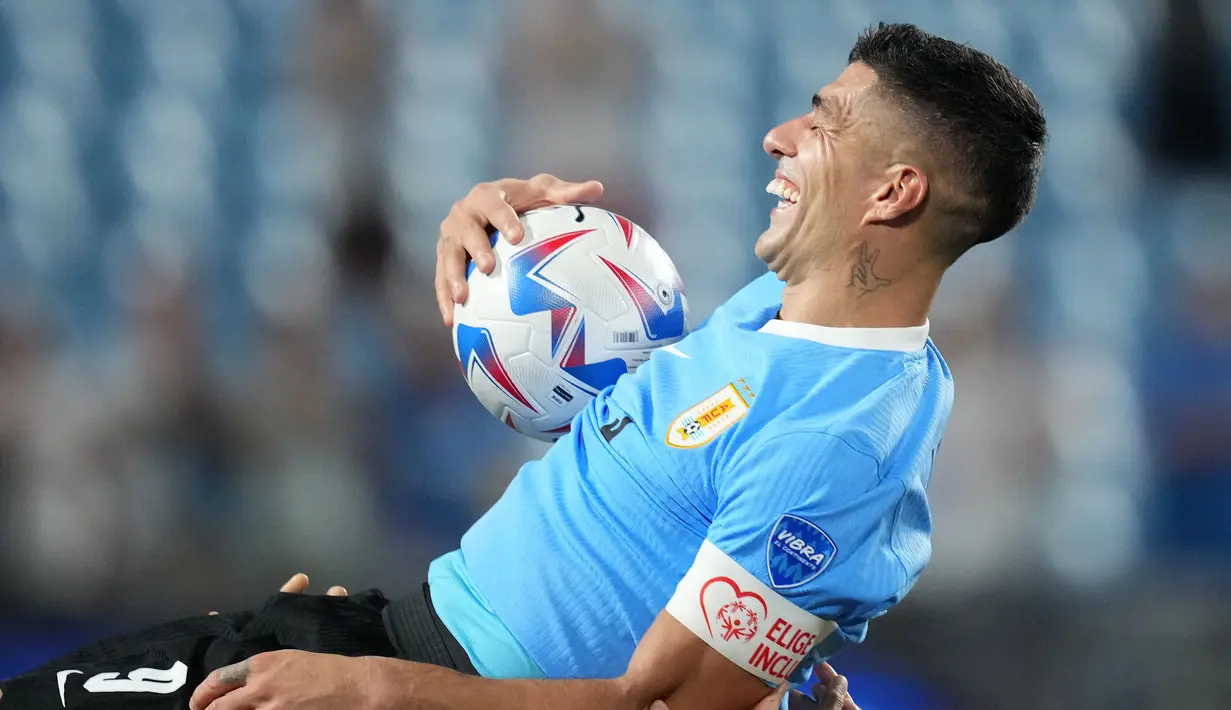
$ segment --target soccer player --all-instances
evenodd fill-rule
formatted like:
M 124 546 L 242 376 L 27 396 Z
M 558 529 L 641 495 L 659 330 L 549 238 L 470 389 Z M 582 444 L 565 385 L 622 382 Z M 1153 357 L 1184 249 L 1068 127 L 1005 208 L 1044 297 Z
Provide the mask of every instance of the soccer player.
M 463 536 L 460 549 L 433 562 L 424 591 L 386 605 L 382 598 L 278 598 L 254 617 L 240 615 L 242 644 L 251 628 L 296 628 L 266 643 L 291 650 L 261 653 L 210 673 L 190 700 L 193 710 L 330 708 L 640 710 L 661 699 L 673 710 L 742 710 L 764 701 L 783 680 L 801 681 L 812 664 L 865 637 L 869 622 L 898 602 L 915 583 L 930 555 L 930 522 L 925 489 L 952 403 L 952 378 L 927 332 L 930 304 L 946 269 L 968 249 L 1009 232 L 1032 206 L 1045 139 L 1045 121 L 1034 94 L 991 57 L 906 24 L 872 28 L 856 41 L 847 68 L 813 97 L 808 111 L 770 130 L 763 145 L 779 166 L 767 189 L 781 198 L 754 249 L 770 270 L 740 291 L 699 328 L 596 397 L 543 458 L 526 464 L 491 510 Z M 457 204 L 441 226 L 437 286 L 446 323 L 454 300 L 465 298 L 464 266 L 468 254 L 483 271 L 493 266 L 485 229 L 492 225 L 513 242 L 521 236 L 515 213 L 539 205 L 598 198 L 601 187 L 542 178 L 481 185 Z M 377 609 L 396 653 L 329 655 L 347 628 L 370 623 Z M 210 665 L 194 655 L 178 682 Z M 72 691 L 73 707 L 89 707 L 87 693 Z

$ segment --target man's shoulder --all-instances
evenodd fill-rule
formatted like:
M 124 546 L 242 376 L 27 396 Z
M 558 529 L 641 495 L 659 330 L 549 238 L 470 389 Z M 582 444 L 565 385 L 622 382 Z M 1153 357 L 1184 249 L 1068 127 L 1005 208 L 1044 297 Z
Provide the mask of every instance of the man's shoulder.
M 778 364 L 748 378 L 756 399 L 750 399 L 750 417 L 735 435 L 742 448 L 790 450 L 800 462 L 826 454 L 865 462 L 874 468 L 882 468 L 899 460 L 910 447 L 903 448 L 902 443 L 913 441 L 923 445 L 940 436 L 952 405 L 952 382 L 946 368 L 943 374 L 934 366 L 922 362 L 905 365 L 854 352 L 847 361 L 839 358 L 810 369 L 784 372 Z

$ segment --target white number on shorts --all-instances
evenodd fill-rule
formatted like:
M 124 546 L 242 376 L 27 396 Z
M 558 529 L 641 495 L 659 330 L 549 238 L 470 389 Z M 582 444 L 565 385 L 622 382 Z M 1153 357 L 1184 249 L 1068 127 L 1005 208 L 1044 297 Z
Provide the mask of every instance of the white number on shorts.
M 184 663 L 178 661 L 168 670 L 141 668 L 131 671 L 126 678 L 120 678 L 120 673 L 112 672 L 100 673 L 85 681 L 82 688 L 91 693 L 118 693 L 122 692 L 141 693 L 170 694 L 176 692 L 186 684 L 187 668 Z M 67 707 L 65 691 L 68 678 L 76 674 L 83 674 L 81 670 L 69 669 L 57 672 L 57 682 L 62 706 Z
M 98 674 L 88 679 L 83 686 L 85 690 L 91 693 L 118 693 L 122 692 L 168 694 L 174 693 L 186 684 L 187 668 L 184 663 L 178 661 L 169 669 L 138 668 L 128 673 L 128 678 L 121 678 L 119 673 L 111 672 Z

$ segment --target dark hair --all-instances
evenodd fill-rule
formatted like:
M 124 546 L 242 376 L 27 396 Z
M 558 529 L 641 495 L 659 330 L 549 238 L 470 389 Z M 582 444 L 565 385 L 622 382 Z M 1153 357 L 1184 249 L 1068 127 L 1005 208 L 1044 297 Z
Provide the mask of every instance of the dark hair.
M 911 24 L 882 24 L 863 32 L 849 54 L 849 63 L 863 62 L 878 75 L 877 89 L 905 105 L 927 145 L 941 149 L 948 168 L 955 171 L 956 189 L 963 193 L 965 205 L 938 205 L 959 217 L 958 230 L 939 248 L 952 260 L 975 245 L 995 239 L 1012 229 L 1025 217 L 1034 202 L 1046 136 L 1046 122 L 1035 94 L 1005 67 L 983 52 L 923 31 Z

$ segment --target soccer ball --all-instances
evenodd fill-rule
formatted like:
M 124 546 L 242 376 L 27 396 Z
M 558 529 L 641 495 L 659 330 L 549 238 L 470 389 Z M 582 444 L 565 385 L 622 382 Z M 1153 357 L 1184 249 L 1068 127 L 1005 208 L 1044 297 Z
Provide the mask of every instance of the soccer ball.
M 596 207 L 570 205 L 537 209 L 521 216 L 526 237 L 516 246 L 495 235 L 491 237 L 497 263 L 489 276 L 469 265 L 467 303 L 456 306 L 453 336 L 456 354 L 468 385 L 485 408 L 511 429 L 540 440 L 554 441 L 569 431 L 572 419 L 596 394 L 647 360 L 655 348 L 677 341 L 687 333 L 687 304 L 680 278 L 668 255 L 648 233 L 627 219 Z

